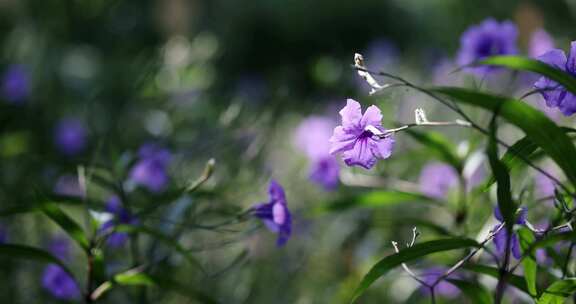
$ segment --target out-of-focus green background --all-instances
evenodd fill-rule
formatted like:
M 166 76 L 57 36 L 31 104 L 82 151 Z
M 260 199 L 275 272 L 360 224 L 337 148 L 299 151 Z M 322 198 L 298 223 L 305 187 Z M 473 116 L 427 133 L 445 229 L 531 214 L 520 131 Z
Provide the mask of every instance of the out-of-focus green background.
M 176 281 L 207 293 L 225 303 L 344 303 L 360 279 L 378 259 L 392 252 L 389 240 L 409 240 L 414 219 L 430 219 L 449 228 L 452 218 L 443 211 L 416 204 L 372 210 L 359 210 L 318 215 L 314 210 L 318 205 L 372 189 L 392 189 L 401 185 L 415 186 L 422 165 L 433 160 L 429 152 L 408 137 L 398 138 L 395 154 L 371 171 L 343 168 L 343 185 L 329 193 L 308 182 L 307 159 L 294 147 L 293 134 L 299 122 L 308 115 L 327 115 L 339 120 L 337 113 L 347 98 L 355 98 L 364 105 L 379 104 L 389 127 L 400 121 L 411 122 L 413 107 L 423 106 L 434 119 L 447 120 L 455 117 L 422 96 L 401 88 L 379 96 L 368 96 L 366 87 L 351 67 L 354 52 L 363 52 L 368 64 L 423 84 L 434 83 L 434 69 L 442 60 L 454 58 L 462 31 L 488 17 L 515 22 L 519 29 L 519 48 L 524 54 L 532 31 L 544 27 L 561 47 L 575 38 L 576 1 L 556 1 L 358 0 L 354 1 L 266 0 L 239 1 L 223 0 L 83 0 L 0 0 L 0 73 L 15 64 L 24 67 L 30 82 L 30 96 L 22 105 L 0 99 L 0 204 L 2 210 L 30 205 L 51 198 L 57 177 L 90 169 L 118 183 L 142 142 L 160 142 L 175 154 L 170 168 L 171 190 L 180 188 L 199 175 L 210 157 L 216 160 L 215 171 L 199 195 L 181 198 L 194 206 L 186 217 L 175 217 L 184 229 L 178 239 L 210 272 L 208 277 L 177 257 L 160 263 L 156 270 Z M 285 185 L 289 205 L 294 213 L 293 237 L 283 249 L 274 246 L 274 236 L 255 221 L 221 229 L 205 230 L 193 225 L 214 223 L 234 216 L 238 211 L 267 199 L 266 187 L 271 177 Z M 40 285 L 42 265 L 0 258 L 0 303 L 57 303 Z M 428 302 L 405 273 L 397 270 L 375 284 L 360 303 Z M 10 241 L 42 247 L 50 236 L 62 231 L 40 214 L 2 218 Z M 86 123 L 88 147 L 79 156 L 67 157 L 58 152 L 52 139 L 55 123 L 66 117 L 75 117 Z M 470 220 L 468 235 L 474 237 L 491 213 L 493 204 L 488 194 L 479 194 L 471 208 L 478 216 Z M 175 229 L 167 214 L 175 204 L 166 204 L 140 219 L 150 227 Z M 164 289 L 148 289 L 149 303 L 187 303 L 187 299 Z M 446 130 L 456 146 L 466 140 L 470 146 L 480 148 L 480 136 L 470 131 Z M 129 248 L 104 253 L 110 269 L 126 269 Z M 136 208 L 142 210 L 171 198 L 142 192 L 133 194 Z M 114 289 L 102 303 L 132 303 L 136 298 L 133 288 Z M 98 184 L 88 189 L 89 202 L 96 209 L 101 208 L 110 191 Z M 71 267 L 81 278 L 85 270 L 84 258 L 77 247 Z M 145 237 L 140 239 L 143 255 L 153 260 L 154 252 L 147 250 L 154 240 Z M 426 265 L 448 263 L 454 260 L 450 253 L 421 263 Z M 64 207 L 77 222 L 83 222 L 82 208 Z M 423 239 L 437 238 L 437 233 L 423 229 Z M 506 134 L 512 140 L 520 136 L 512 130 Z M 489 116 L 473 113 L 486 123 Z

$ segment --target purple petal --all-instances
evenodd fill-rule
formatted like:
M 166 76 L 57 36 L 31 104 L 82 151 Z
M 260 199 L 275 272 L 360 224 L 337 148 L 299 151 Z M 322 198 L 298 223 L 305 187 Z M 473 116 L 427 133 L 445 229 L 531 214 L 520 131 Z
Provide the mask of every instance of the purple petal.
M 576 73 L 576 41 L 572 41 L 571 43 L 570 50 L 566 63 L 566 70 L 571 73 Z
M 376 163 L 376 159 L 372 152 L 369 142 L 369 138 L 363 138 L 356 141 L 354 146 L 351 150 L 345 151 L 342 154 L 345 163 L 349 166 L 360 166 L 366 169 L 371 169 Z
M 42 286 L 56 298 L 63 300 L 74 300 L 80 298 L 80 291 L 73 278 L 67 273 L 58 265 L 51 264 L 47 266 L 43 273 L 42 278 Z
M 362 117 L 361 108 L 360 104 L 356 101 L 352 99 L 347 99 L 347 103 L 345 107 L 339 112 L 342 118 L 342 126 L 347 129 L 348 128 L 356 128 L 359 124 Z
M 564 51 L 560 49 L 554 49 L 545 53 L 537 58 L 538 60 L 557 68 L 563 70 L 565 70 L 566 63 L 567 61 L 566 55 Z
M 451 166 L 440 163 L 432 163 L 425 166 L 420 173 L 419 182 L 421 192 L 431 197 L 438 198 L 444 198 L 450 189 L 458 184 L 458 174 Z
M 325 117 L 315 116 L 311 116 L 300 123 L 295 133 L 294 140 L 294 144 L 310 158 L 315 159 L 328 155 L 330 150 L 330 139 L 333 133 L 334 128 L 336 124 L 333 120 Z
M 393 136 L 390 136 L 383 139 L 367 139 L 370 145 L 370 149 L 372 153 L 376 158 L 383 159 L 389 158 L 395 145 L 395 140 Z
M 310 180 L 322 186 L 326 190 L 333 190 L 338 186 L 339 180 L 340 167 L 337 160 L 332 156 L 329 156 L 316 160 L 311 164 Z
M 504 222 L 504 220 L 500 210 L 498 206 L 497 205 L 494 209 L 494 217 L 500 222 Z
M 279 203 L 286 204 L 286 199 L 284 190 L 280 184 L 277 181 L 273 180 L 270 182 L 269 189 L 269 193 L 271 202 L 275 203 Z
M 374 105 L 368 107 L 365 112 L 360 121 L 360 126 L 363 128 L 370 125 L 373 126 L 380 126 L 382 123 L 382 119 L 383 117 L 379 108 Z
M 331 144 L 331 148 L 329 152 L 330 154 L 334 154 L 349 150 L 353 148 L 356 142 L 357 136 L 356 134 L 347 131 L 341 126 L 337 126 L 334 130 L 333 134 L 329 141 Z

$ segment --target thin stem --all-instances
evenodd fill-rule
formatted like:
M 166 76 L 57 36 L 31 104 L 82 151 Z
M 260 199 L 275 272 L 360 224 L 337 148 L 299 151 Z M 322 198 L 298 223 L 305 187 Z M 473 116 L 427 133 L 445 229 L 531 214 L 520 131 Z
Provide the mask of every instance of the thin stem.
M 403 269 L 407 272 L 410 277 L 411 277 L 419 283 L 427 287 L 431 287 L 431 286 L 421 279 L 413 272 L 411 270 L 405 263 L 402 263 L 401 265 Z M 393 241 L 392 240 L 392 244 L 394 248 L 396 253 L 399 253 L 399 248 L 398 250 L 397 242 Z
M 434 286 L 430 286 L 429 289 L 430 290 L 431 304 L 435 304 L 436 302 L 435 295 L 435 291 Z

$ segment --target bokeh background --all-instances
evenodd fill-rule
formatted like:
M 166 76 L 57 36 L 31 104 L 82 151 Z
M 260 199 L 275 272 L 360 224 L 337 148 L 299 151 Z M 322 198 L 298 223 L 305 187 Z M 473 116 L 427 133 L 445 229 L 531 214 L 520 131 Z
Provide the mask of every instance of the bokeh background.
M 339 186 L 329 192 L 309 180 L 309 162 L 294 136 L 303 118 L 318 114 L 339 121 L 337 111 L 352 97 L 365 107 L 376 103 L 384 112 L 385 127 L 413 120 L 413 108 L 422 106 L 433 120 L 450 120 L 456 117 L 424 96 L 402 88 L 373 96 L 351 67 L 353 54 L 361 51 L 369 67 L 397 74 L 417 83 L 477 86 L 480 80 L 455 70 L 453 62 L 463 30 L 489 17 L 513 21 L 519 29 L 518 47 L 526 55 L 532 34 L 543 27 L 561 48 L 575 38 L 576 1 L 552 1 L 360 0 L 352 1 L 264 0 L 242 1 L 218 0 L 95 0 L 91 1 L 59 0 L 34 1 L 0 0 L 0 210 L 28 207 L 44 201 L 57 201 L 66 213 L 87 229 L 86 209 L 101 213 L 113 194 L 131 200 L 131 213 L 138 215 L 138 222 L 171 236 L 202 264 L 208 275 L 183 259 L 173 248 L 146 235 L 138 237 L 136 248 L 131 244 L 102 249 L 108 275 L 144 263 L 154 272 L 225 303 L 346 303 L 359 280 L 377 260 L 392 252 L 391 240 L 407 243 L 416 224 L 424 240 L 437 238 L 444 233 L 475 237 L 489 221 L 494 203 L 490 193 L 471 193 L 470 218 L 464 227 L 455 228 L 456 195 L 449 195 L 443 208 L 416 203 L 392 204 L 383 208 L 318 211 L 322 205 L 382 189 L 418 191 L 418 178 L 423 166 L 438 159 L 424 146 L 405 135 L 398 136 L 394 155 L 371 170 L 341 167 Z M 60 303 L 42 283 L 44 265 L 1 257 L 0 303 Z M 234 221 L 236 215 L 252 205 L 267 200 L 267 185 L 272 177 L 284 186 L 293 215 L 293 234 L 286 247 L 275 246 L 275 236 L 255 220 Z M 52 238 L 64 236 L 62 230 L 39 212 L 2 217 L 2 236 L 7 242 L 47 248 Z M 427 303 L 427 297 L 400 268 L 377 282 L 362 299 L 360 303 Z M 160 165 L 161 190 L 139 187 L 128 179 L 141 154 L 137 151 L 148 142 L 169 150 L 170 161 Z M 119 287 L 102 297 L 102 303 L 187 303 L 193 300 L 164 288 Z M 462 155 L 472 155 L 484 145 L 481 135 L 468 130 L 441 129 Z M 79 248 L 71 243 L 68 265 L 83 283 L 87 261 Z M 210 159 L 216 160 L 212 176 L 190 195 L 177 192 L 199 177 Z M 503 86 L 497 78 L 483 85 L 496 91 L 519 95 L 528 90 L 521 82 Z M 457 254 L 448 253 L 418 262 L 416 269 L 450 265 Z M 522 135 L 512 127 L 503 134 L 510 142 Z M 472 111 L 472 116 L 487 124 L 490 115 Z M 522 185 L 534 183 L 529 173 Z

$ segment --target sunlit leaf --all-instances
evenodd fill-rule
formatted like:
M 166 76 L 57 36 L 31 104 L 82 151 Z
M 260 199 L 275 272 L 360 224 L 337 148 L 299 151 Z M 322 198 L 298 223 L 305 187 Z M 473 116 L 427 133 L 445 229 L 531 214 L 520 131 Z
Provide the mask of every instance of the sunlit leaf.
M 537 275 L 537 264 L 533 255 L 529 254 L 522 260 L 522 264 L 524 272 L 524 276 L 529 293 L 532 297 L 536 297 L 538 294 L 536 283 Z M 520 244 L 523 251 L 526 255 L 526 251 L 535 240 L 535 236 L 531 231 L 526 228 L 523 228 L 518 231 L 519 239 Z
M 389 191 L 383 190 L 381 191 L 374 191 L 344 198 L 336 200 L 336 201 L 323 204 L 316 208 L 315 209 L 316 212 L 337 211 L 341 211 L 354 208 L 373 208 L 384 207 L 403 203 L 414 202 L 423 203 L 440 204 L 442 203 L 434 199 L 418 193 L 403 192 L 399 191 Z
M 458 249 L 472 247 L 478 247 L 479 245 L 476 241 L 468 239 L 461 239 L 455 238 L 451 239 L 446 239 L 430 241 L 417 244 L 410 248 L 402 249 L 399 253 L 393 254 L 381 260 L 370 269 L 354 292 L 351 303 L 355 302 L 359 296 L 379 278 L 383 276 L 389 271 L 402 264 L 433 253 Z
M 484 108 L 493 112 L 497 111 L 499 115 L 522 130 L 530 140 L 536 144 L 558 164 L 572 184 L 576 186 L 576 162 L 572 161 L 576 158 L 576 149 L 570 139 L 563 130 L 541 112 L 521 101 L 506 97 L 498 96 L 467 89 L 446 87 L 431 89 L 432 92 L 443 94 L 451 97 L 456 101 Z
M 544 291 L 542 295 L 538 300 L 537 304 L 561 304 L 565 303 L 566 298 L 574 295 L 576 291 L 576 279 L 563 279 L 565 280 L 560 280 L 553 283 Z

